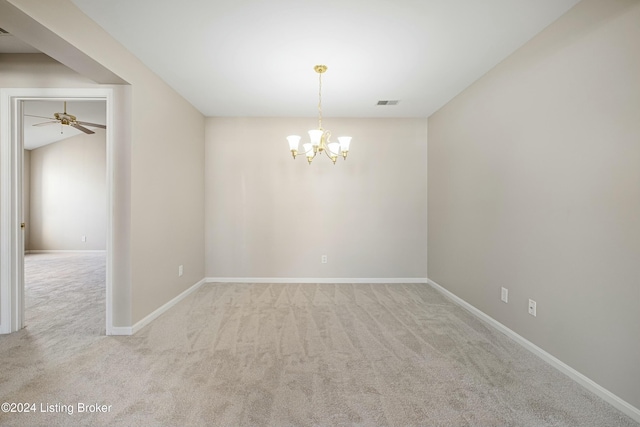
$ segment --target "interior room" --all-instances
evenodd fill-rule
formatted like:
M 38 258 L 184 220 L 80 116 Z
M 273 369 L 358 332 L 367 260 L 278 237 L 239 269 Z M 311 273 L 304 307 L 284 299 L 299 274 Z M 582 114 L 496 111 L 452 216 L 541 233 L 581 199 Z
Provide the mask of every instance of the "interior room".
M 105 301 L 106 199 L 106 130 L 101 127 L 106 118 L 106 103 L 102 101 L 32 100 L 23 102 L 23 193 L 24 251 L 25 324 L 33 331 L 40 329 L 53 330 L 84 329 L 88 334 L 105 335 Z M 81 123 L 95 125 L 78 129 L 61 123 L 57 118 L 66 114 L 81 112 L 78 116 Z M 77 316 L 69 315 L 76 312 L 83 313 Z
M 433 425 L 640 426 L 640 417 L 640 173 L 640 3 L 636 0 L 423 1 L 303 3 L 291 0 L 195 2 L 188 9 L 178 2 L 63 0 L 0 0 L 0 364 L 1 425 Z M 63 310 L 52 324 L 30 318 L 30 310 L 44 320 L 54 305 L 46 296 L 55 281 L 45 257 L 73 254 L 77 270 L 62 265 Z M 27 279 L 31 255 L 41 255 L 39 303 L 30 307 Z M 30 149 L 29 131 L 76 135 Z M 103 124 L 90 135 L 73 125 Z M 92 283 L 91 297 L 81 292 Z

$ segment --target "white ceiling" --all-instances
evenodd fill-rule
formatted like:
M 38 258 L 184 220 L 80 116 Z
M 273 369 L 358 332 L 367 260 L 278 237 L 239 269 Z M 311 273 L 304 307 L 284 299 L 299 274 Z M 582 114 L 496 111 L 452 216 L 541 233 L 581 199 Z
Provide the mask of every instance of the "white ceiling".
M 572 7 L 579 0 L 268 0 L 162 0 L 71 0 L 81 9 L 207 116 L 315 116 L 317 109 L 318 78 L 312 66 L 322 63 L 329 67 L 323 78 L 323 113 L 327 116 L 356 117 L 427 117 Z M 377 100 L 401 100 L 397 106 L 376 106 Z
M 44 126 L 32 126 L 36 124 L 51 121 L 53 121 L 53 114 L 57 112 L 64 112 L 63 100 L 32 100 L 24 102 L 23 106 L 24 120 L 24 148 L 30 150 L 77 135 L 83 134 L 81 131 L 69 126 L 64 126 L 59 124 L 55 124 Z M 102 124 L 106 123 L 106 101 L 83 101 L 67 101 L 67 113 L 75 115 L 79 121 L 83 121 L 91 123 Z M 27 115 L 42 116 L 40 117 L 31 117 Z M 95 128 L 87 127 L 95 132 Z
M 202 112 L 205 116 L 313 116 L 317 114 L 318 78 L 312 66 L 323 63 L 329 67 L 323 78 L 323 115 L 329 117 L 427 117 L 521 46 L 578 2 L 573 0 L 321 0 L 192 0 L 187 3 L 176 0 L 109 0 L 71 0 Z M 0 52 L 34 52 L 33 48 L 11 36 L 1 35 Z M 400 100 L 397 106 L 376 106 L 377 100 Z

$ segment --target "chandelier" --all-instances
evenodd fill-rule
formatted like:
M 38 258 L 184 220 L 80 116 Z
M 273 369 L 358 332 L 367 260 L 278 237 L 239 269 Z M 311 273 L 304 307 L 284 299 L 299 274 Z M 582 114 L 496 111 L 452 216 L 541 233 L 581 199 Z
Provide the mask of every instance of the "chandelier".
M 352 137 L 346 136 L 337 137 L 339 142 L 330 142 L 331 132 L 322 128 L 322 75 L 327 69 L 327 65 L 315 65 L 314 70 L 318 73 L 319 79 L 318 125 L 318 129 L 309 130 L 310 143 L 303 144 L 303 149 L 309 164 L 310 164 L 318 153 L 324 153 L 330 158 L 334 165 L 339 155 L 346 159 Z M 298 148 L 301 137 L 298 135 L 291 135 L 287 137 L 293 158 L 295 159 L 298 153 Z

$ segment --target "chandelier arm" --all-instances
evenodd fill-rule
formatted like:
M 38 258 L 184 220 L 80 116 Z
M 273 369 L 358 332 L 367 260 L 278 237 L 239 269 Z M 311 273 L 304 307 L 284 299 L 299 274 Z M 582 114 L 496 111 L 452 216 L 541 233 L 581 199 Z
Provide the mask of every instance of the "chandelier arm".
M 302 152 L 299 152 L 298 151 L 296 159 L 298 157 L 304 156 L 306 159 L 308 151 L 307 153 L 303 150 Z M 313 157 L 315 158 L 315 156 L 319 153 L 315 152 L 317 153 L 313 153 Z M 313 150 L 309 150 L 309 152 L 313 152 Z
M 336 164 L 336 161 L 339 156 L 339 155 L 332 152 L 329 155 L 330 151 L 328 148 L 325 150 L 324 151 L 325 155 L 331 160 L 334 165 Z

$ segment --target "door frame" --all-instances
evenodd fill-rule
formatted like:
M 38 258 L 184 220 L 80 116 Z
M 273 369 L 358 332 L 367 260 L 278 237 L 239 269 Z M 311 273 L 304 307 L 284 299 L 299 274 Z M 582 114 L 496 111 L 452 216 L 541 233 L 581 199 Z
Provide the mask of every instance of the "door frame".
M 0 90 L 0 335 L 19 331 L 24 325 L 24 233 L 22 229 L 23 145 L 22 101 L 35 100 L 106 100 L 106 191 L 107 195 L 106 254 L 106 335 L 113 335 L 113 250 L 114 164 L 113 89 L 107 88 L 10 88 Z

